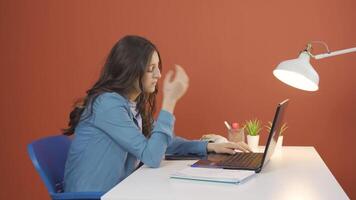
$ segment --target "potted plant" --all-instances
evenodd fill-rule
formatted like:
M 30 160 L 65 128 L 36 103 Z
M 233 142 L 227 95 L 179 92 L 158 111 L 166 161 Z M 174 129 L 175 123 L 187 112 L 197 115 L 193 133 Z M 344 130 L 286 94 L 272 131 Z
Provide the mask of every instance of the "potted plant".
M 247 134 L 247 140 L 248 144 L 252 151 L 256 151 L 258 148 L 259 139 L 259 135 L 262 129 L 261 124 L 261 123 L 259 120 L 255 119 L 256 120 L 252 120 L 246 121 L 244 128 Z
M 287 128 L 287 123 L 283 123 L 279 130 L 277 130 L 277 134 L 279 135 L 276 146 L 276 150 L 279 151 L 282 149 L 283 141 L 283 134 L 288 127 Z M 269 121 L 267 126 L 266 124 L 266 127 L 268 131 L 269 133 L 272 127 L 272 122 L 270 121 Z

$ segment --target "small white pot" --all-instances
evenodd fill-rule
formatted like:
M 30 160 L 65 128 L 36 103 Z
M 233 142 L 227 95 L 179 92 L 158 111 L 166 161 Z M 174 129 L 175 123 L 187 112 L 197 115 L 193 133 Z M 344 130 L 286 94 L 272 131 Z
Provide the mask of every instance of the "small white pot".
M 283 136 L 279 136 L 277 142 L 275 149 L 275 153 L 276 152 L 280 153 L 282 150 L 283 140 Z
M 260 135 L 255 136 L 247 135 L 247 139 L 248 145 L 251 149 L 252 151 L 256 151 L 258 150 L 259 136 Z

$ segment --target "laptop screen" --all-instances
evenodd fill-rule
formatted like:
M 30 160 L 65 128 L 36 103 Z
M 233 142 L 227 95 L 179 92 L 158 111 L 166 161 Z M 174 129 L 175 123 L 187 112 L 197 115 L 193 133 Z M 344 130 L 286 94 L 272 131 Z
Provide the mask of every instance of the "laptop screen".
M 289 99 L 286 99 L 278 105 L 274 118 L 270 132 L 269 137 L 267 141 L 266 147 L 265 151 L 268 152 L 264 154 L 263 161 L 263 165 L 267 164 L 267 163 L 273 154 L 277 141 L 278 141 L 279 133 L 281 127 L 284 122 L 284 116 L 285 110 L 288 104 Z

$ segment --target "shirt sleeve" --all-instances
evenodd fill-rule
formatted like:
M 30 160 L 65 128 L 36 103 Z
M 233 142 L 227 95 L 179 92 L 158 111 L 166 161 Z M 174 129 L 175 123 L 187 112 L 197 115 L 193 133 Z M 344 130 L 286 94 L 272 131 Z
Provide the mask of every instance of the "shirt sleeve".
M 174 116 L 169 112 L 162 110 L 159 115 L 154 128 L 153 129 L 151 137 L 147 139 L 136 125 L 130 116 L 129 111 L 124 104 L 118 104 L 108 107 L 106 104 L 104 110 L 96 109 L 94 122 L 95 126 L 103 131 L 116 143 L 122 148 L 135 156 L 145 164 L 151 167 L 159 167 L 161 161 L 169 143 L 171 144 L 174 121 Z
M 166 154 L 170 154 L 185 155 L 189 154 L 206 155 L 207 153 L 207 141 L 192 140 L 188 140 L 181 137 L 174 137 L 172 141 L 169 145 L 167 149 Z

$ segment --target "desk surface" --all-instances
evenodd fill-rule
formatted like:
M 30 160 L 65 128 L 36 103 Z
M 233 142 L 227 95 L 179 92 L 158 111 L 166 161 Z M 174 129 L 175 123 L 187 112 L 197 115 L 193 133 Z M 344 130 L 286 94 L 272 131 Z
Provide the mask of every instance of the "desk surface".
M 209 200 L 220 200 L 254 199 L 263 199 L 286 200 L 284 199 L 323 200 L 328 199 L 332 200 L 339 199 L 337 200 L 349 199 L 343 190 L 327 167 L 317 152 L 313 147 L 283 147 L 282 151 L 274 155 L 269 162 L 263 169 L 261 173 L 257 174 L 244 183 L 236 185 L 232 184 L 219 183 L 173 179 L 169 178 L 169 175 L 176 171 L 184 168 L 196 161 L 163 161 L 160 168 L 150 168 L 143 166 L 125 179 L 102 197 L 103 200 L 125 200 L 144 199 L 161 200 L 173 199 L 196 200 L 200 199 Z

